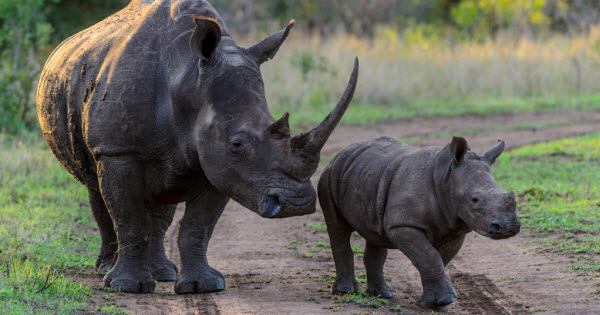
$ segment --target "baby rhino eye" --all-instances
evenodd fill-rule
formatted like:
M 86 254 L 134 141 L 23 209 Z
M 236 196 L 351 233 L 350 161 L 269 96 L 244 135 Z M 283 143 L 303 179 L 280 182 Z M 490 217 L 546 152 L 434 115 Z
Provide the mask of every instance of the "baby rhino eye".
M 477 194 L 473 194 L 471 197 L 471 201 L 474 203 L 478 203 L 480 201 L 480 197 L 479 194 L 475 193 Z

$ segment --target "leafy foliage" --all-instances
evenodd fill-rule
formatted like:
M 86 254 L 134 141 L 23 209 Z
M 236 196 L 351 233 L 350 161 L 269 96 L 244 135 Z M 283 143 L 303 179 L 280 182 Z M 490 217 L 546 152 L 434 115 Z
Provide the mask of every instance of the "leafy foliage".
M 53 28 L 47 21 L 43 10 L 46 0 L 2 0 L 0 4 L 0 132 L 14 133 L 20 130 L 33 128 L 36 117 L 33 98 L 34 82 L 39 73 L 41 61 L 39 54 L 41 50 L 49 41 Z

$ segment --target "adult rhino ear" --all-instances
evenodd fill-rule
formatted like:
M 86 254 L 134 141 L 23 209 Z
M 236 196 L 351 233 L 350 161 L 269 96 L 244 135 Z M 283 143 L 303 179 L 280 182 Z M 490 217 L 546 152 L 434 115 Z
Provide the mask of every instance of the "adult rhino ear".
M 222 28 L 220 24 L 216 19 L 202 16 L 193 17 L 196 27 L 190 40 L 190 49 L 195 55 L 203 61 L 208 62 L 212 61 L 215 55 L 216 49 L 221 39 L 222 32 Z
M 251 56 L 253 56 L 257 64 L 260 65 L 265 62 L 273 58 L 289 34 L 289 33 L 295 22 L 293 18 L 285 29 L 274 34 L 268 37 L 262 41 L 251 47 L 247 49 Z
M 484 158 L 490 165 L 494 164 L 496 160 L 504 150 L 505 148 L 505 142 L 499 139 L 497 144 L 494 147 L 484 154 Z
M 450 149 L 452 153 L 454 160 L 455 163 L 459 163 L 463 160 L 464 156 L 469 149 L 468 145 L 465 139 L 461 137 L 453 137 L 453 139 L 450 145 Z

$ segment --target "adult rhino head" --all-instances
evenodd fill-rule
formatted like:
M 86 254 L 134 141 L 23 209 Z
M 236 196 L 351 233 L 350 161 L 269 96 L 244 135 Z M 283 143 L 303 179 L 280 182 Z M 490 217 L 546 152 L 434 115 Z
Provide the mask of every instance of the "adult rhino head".
M 355 60 L 354 69 L 341 100 L 329 115 L 316 128 L 291 138 L 287 112 L 278 120 L 274 119 L 269 112 L 265 97 L 264 86 L 259 67 L 265 61 L 272 59 L 288 35 L 293 25 L 293 21 L 283 30 L 270 36 L 257 44 L 247 49 L 238 47 L 229 36 L 223 36 L 220 24 L 212 18 L 195 17 L 196 28 L 190 40 L 190 48 L 198 60 L 199 76 L 197 81 L 190 82 L 201 103 L 202 108 L 195 125 L 194 138 L 203 172 L 212 185 L 222 192 L 251 210 L 266 218 L 280 218 L 307 214 L 315 212 L 316 195 L 309 179 L 317 168 L 321 149 L 347 109 L 356 87 L 358 72 L 358 59 Z

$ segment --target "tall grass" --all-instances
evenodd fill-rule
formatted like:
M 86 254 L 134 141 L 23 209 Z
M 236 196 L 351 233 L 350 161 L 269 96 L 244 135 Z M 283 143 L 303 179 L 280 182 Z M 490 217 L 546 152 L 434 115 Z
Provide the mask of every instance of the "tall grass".
M 290 110 L 300 121 L 314 122 L 323 116 L 312 119 L 315 113 L 322 114 L 341 94 L 351 69 L 353 56 L 359 56 L 361 63 L 359 85 L 354 99 L 359 113 L 353 116 L 352 109 L 346 121 L 354 122 L 417 115 L 519 110 L 567 108 L 571 109 L 597 107 L 600 75 L 600 28 L 592 28 L 589 33 L 574 36 L 557 34 L 541 39 L 519 38 L 506 34 L 480 42 L 447 40 L 433 36 L 424 36 L 418 29 L 400 34 L 388 28 L 379 28 L 374 38 L 369 40 L 343 34 L 324 39 L 320 37 L 293 33 L 273 60 L 262 67 L 269 103 L 276 115 Z M 251 44 L 251 40 L 243 39 L 242 43 Z

